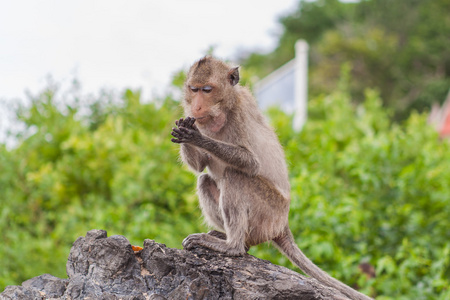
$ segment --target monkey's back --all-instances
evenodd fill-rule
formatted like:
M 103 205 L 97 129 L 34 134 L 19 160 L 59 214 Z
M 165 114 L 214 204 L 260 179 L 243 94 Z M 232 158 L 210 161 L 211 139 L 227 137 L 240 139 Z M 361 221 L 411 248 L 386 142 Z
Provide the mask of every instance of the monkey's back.
M 239 86 L 239 108 L 229 113 L 229 121 L 230 125 L 224 127 L 224 131 L 210 137 L 220 140 L 224 142 L 242 146 L 254 153 L 260 163 L 260 167 L 257 175 L 263 177 L 273 184 L 286 199 L 290 202 L 290 186 L 288 176 L 288 172 L 284 152 L 276 134 L 267 121 L 258 107 L 256 101 L 247 88 Z M 227 165 L 219 160 L 213 160 L 208 167 L 213 176 L 219 181 Z
M 283 149 L 275 132 L 272 127 L 268 124 L 267 120 L 258 107 L 256 101 L 249 91 L 245 88 L 241 88 L 247 90 L 241 94 L 246 96 L 246 101 L 250 107 L 248 111 L 252 112 L 246 116 L 250 120 L 246 123 L 251 125 L 247 129 L 247 135 L 251 145 L 251 149 L 255 154 L 257 156 L 261 166 L 260 169 L 260 175 L 272 182 L 287 199 L 290 199 L 290 186 L 288 176 L 288 172 L 284 153 Z

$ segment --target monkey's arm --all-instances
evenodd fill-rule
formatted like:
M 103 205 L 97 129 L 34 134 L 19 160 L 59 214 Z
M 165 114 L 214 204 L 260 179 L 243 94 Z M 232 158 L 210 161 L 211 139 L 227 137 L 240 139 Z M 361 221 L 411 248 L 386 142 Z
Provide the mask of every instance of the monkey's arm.
M 172 134 L 175 138 L 171 140 L 176 143 L 183 143 L 196 146 L 205 150 L 225 162 L 234 167 L 252 175 L 257 175 L 260 165 L 260 164 L 255 155 L 251 151 L 244 147 L 215 140 L 201 134 L 195 126 L 188 128 L 179 125 L 179 128 L 173 128 Z

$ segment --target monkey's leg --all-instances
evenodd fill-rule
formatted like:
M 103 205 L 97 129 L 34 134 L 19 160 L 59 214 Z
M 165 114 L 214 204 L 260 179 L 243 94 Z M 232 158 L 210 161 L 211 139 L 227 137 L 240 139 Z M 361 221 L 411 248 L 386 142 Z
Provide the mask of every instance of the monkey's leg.
M 211 226 L 221 231 L 224 231 L 224 224 L 222 216 L 219 207 L 219 202 L 220 192 L 218 188 L 216 183 L 209 174 L 202 174 L 198 179 L 197 190 L 199 198 L 199 203 L 202 210 L 203 215 L 207 223 Z M 211 235 L 222 238 L 213 232 L 211 232 Z
M 189 236 L 183 241 L 183 245 L 186 249 L 190 249 L 198 245 L 206 247 L 219 252 L 225 253 L 229 255 L 242 255 L 249 249 L 246 246 L 246 234 L 248 227 L 248 210 L 245 205 L 249 202 L 242 198 L 252 196 L 247 194 L 242 193 L 242 188 L 245 187 L 245 182 L 248 182 L 248 178 L 244 173 L 236 171 L 231 168 L 227 168 L 225 172 L 223 181 L 221 187 L 218 207 L 221 214 L 219 218 L 223 223 L 223 227 L 226 233 L 226 241 L 212 235 L 204 234 L 194 234 Z M 201 205 L 205 216 L 211 220 L 211 216 L 216 216 L 217 208 L 216 198 L 203 198 L 199 189 Z M 209 213 L 214 206 L 214 214 L 208 216 L 208 211 Z M 212 202 L 205 202 L 206 199 L 214 201 Z M 198 182 L 203 182 L 207 177 Z
M 204 218 L 209 225 L 221 230 L 224 231 L 224 224 L 221 212 L 219 208 L 219 202 L 220 192 L 215 181 L 207 174 L 203 174 L 199 177 L 197 186 L 200 205 Z M 197 234 L 191 234 L 183 241 L 183 245 L 186 249 L 190 249 L 197 245 L 196 241 L 200 239 L 210 239 L 214 242 L 215 239 L 226 240 L 226 234 L 219 231 L 213 230 L 205 234 L 201 233 Z
M 214 180 L 207 174 L 204 174 L 199 177 L 198 184 L 198 190 L 200 205 L 202 209 L 205 218 L 209 224 L 223 231 L 224 231 L 223 221 L 219 207 L 219 201 L 220 193 Z M 226 240 L 226 234 L 223 232 L 215 230 L 210 230 L 207 234 L 218 238 L 222 240 Z

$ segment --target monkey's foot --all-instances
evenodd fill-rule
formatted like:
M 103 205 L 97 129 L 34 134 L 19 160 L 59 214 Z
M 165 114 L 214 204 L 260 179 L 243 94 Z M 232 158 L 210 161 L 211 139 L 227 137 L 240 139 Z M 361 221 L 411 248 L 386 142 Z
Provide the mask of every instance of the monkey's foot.
M 220 238 L 218 239 L 226 240 L 226 235 L 225 233 L 214 230 L 212 230 L 207 233 L 208 234 L 215 237 Z
M 228 239 L 226 238 L 226 234 L 222 232 L 214 230 L 212 230 L 207 233 L 207 234 L 218 238 L 224 240 Z M 245 248 L 245 253 L 247 253 L 251 247 L 246 245 Z
M 201 246 L 227 255 L 234 256 L 243 256 L 246 252 L 244 247 L 233 247 L 229 245 L 226 241 L 218 238 L 212 235 L 207 234 L 203 233 L 198 233 L 196 234 L 192 234 L 185 238 L 182 243 L 184 249 L 189 250 Z
M 201 236 L 205 235 L 203 234 L 205 233 L 197 233 L 195 234 L 191 234 L 184 239 L 182 243 L 183 248 L 187 250 L 190 250 L 194 248 L 199 245 L 201 246 L 201 244 L 199 241 L 201 240 Z

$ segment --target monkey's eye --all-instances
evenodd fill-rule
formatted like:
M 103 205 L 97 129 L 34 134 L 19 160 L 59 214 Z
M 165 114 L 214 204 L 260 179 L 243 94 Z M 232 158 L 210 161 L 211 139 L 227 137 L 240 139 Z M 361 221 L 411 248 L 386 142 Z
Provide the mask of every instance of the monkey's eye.
M 198 92 L 199 88 L 197 88 L 193 86 L 189 86 L 189 87 L 191 90 L 191 91 L 195 93 Z
M 212 91 L 212 87 L 210 86 L 204 86 L 202 89 L 203 92 L 206 93 L 210 93 Z

